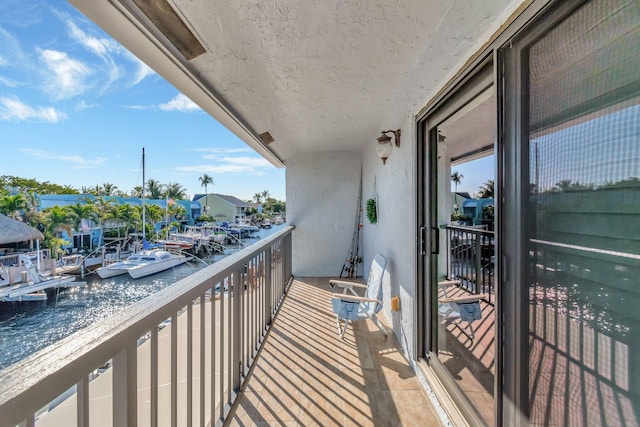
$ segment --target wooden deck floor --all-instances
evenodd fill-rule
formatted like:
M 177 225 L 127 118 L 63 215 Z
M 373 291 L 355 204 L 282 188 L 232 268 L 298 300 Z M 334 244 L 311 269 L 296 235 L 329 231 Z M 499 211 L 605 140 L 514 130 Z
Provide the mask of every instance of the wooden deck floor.
M 297 278 L 292 285 L 246 385 L 230 418 L 230 426 L 265 426 L 269 425 L 308 426 L 441 426 L 441 421 L 392 334 L 385 338 L 369 320 L 356 322 L 341 341 L 338 335 L 332 310 L 330 296 L 333 291 L 328 285 L 328 279 L 312 278 Z

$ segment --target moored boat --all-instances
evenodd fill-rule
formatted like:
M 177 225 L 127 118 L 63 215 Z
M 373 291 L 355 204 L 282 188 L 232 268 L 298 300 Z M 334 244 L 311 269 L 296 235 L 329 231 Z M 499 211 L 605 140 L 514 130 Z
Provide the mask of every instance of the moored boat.
M 127 270 L 128 274 L 134 279 L 148 276 L 153 274 L 158 273 L 179 265 L 184 264 L 187 260 L 186 256 L 162 250 L 155 250 L 150 254 L 141 256 L 141 262 Z
M 158 249 L 146 250 L 130 255 L 127 259 L 107 265 L 96 270 L 97 274 L 102 278 L 108 278 L 128 273 L 133 278 L 138 278 L 143 277 L 163 271 L 186 262 L 186 256 Z

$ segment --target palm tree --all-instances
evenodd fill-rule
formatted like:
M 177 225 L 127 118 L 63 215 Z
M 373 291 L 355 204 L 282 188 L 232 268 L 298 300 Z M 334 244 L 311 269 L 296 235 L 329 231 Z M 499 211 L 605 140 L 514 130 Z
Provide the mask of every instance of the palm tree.
M 21 212 L 27 210 L 27 202 L 22 194 L 17 194 L 12 196 L 11 195 L 0 198 L 0 212 L 15 219 L 19 219 L 22 214 Z
M 131 197 L 142 198 L 143 195 L 142 186 L 135 186 L 131 192 Z
M 451 179 L 455 186 L 455 188 L 454 192 L 457 192 L 457 186 L 460 184 L 463 177 L 464 176 L 457 171 L 454 171 L 451 176 Z
M 199 180 L 201 184 L 201 186 L 205 188 L 205 196 L 209 195 L 208 194 L 208 186 L 209 184 L 214 185 L 214 181 L 212 177 L 205 173 L 204 175 L 199 178 Z
M 96 185 L 96 186 L 92 188 L 90 187 L 88 192 L 96 196 L 99 196 L 104 195 L 104 191 L 102 187 L 98 185 Z
M 154 179 L 148 179 L 147 184 L 146 191 L 148 192 L 149 198 L 154 199 L 162 199 L 163 197 L 163 185 L 158 181 Z
M 69 211 L 73 214 L 74 218 L 74 226 L 77 231 L 81 223 L 82 219 L 86 219 L 94 221 L 98 220 L 98 213 L 97 209 L 94 205 L 90 204 L 86 204 L 76 203 L 76 204 L 68 206 Z
M 556 183 L 554 188 L 551 190 L 554 192 L 563 192 L 568 191 L 571 189 L 572 183 L 571 185 L 571 180 L 562 180 L 557 183 Z
M 205 214 L 208 210 L 208 186 L 209 184 L 214 185 L 214 182 L 212 177 L 205 173 L 204 175 L 199 178 L 199 180 L 201 184 L 205 189 L 205 204 L 204 208 Z
M 46 236 L 53 254 L 56 256 L 61 252 L 61 247 L 64 241 L 56 236 L 57 231 L 65 230 L 70 238 L 73 234 L 73 230 L 74 218 L 68 207 L 54 206 L 45 210 L 45 223 L 48 224 L 45 230 L 45 236 Z
M 179 200 L 184 200 L 186 197 L 186 190 L 181 184 L 177 183 L 170 183 L 165 186 L 165 192 L 164 194 L 165 198 L 169 198 Z
M 129 204 L 125 203 L 124 204 L 117 206 L 116 210 L 118 219 L 122 220 L 126 224 L 126 228 L 129 229 L 131 228 L 136 229 L 136 225 L 140 223 L 141 217 L 141 207 L 133 206 Z
M 115 184 L 108 183 L 104 183 L 102 187 L 103 195 L 108 196 L 113 195 L 115 194 L 117 190 L 117 186 L 113 185 Z
M 187 212 L 184 206 L 181 205 L 177 203 L 173 203 L 175 204 L 169 204 L 167 208 L 168 216 L 169 216 L 168 221 L 170 218 L 174 218 L 178 220 L 179 220 L 185 217 Z
M 261 194 L 263 199 L 266 201 L 269 197 L 270 195 L 268 190 L 263 190 Z
M 154 225 L 159 222 L 162 221 L 165 213 L 165 210 L 158 205 L 151 203 L 153 204 L 146 204 L 145 206 L 146 212 L 145 217 L 146 215 L 146 220 L 148 224 Z M 155 232 L 155 227 L 152 226 L 153 231 Z M 145 235 L 147 229 L 145 227 Z
M 262 201 L 262 193 L 259 192 L 254 194 L 253 199 L 256 203 L 261 203 Z
M 488 180 L 486 183 L 479 188 L 479 198 L 493 198 L 494 196 L 494 180 Z
M 24 216 L 25 218 L 25 222 L 33 226 L 37 226 L 37 214 L 39 209 L 40 203 L 40 199 L 37 193 L 33 191 L 26 193 L 26 211 Z

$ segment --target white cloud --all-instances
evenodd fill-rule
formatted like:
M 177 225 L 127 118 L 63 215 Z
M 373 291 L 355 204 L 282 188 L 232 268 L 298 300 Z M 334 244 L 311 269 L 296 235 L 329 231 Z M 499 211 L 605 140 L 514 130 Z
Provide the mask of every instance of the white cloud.
M 35 108 L 27 105 L 15 98 L 0 97 L 0 119 L 7 121 L 43 121 L 52 123 L 56 123 L 67 118 L 66 114 L 52 107 L 43 107 Z
M 65 23 L 66 23 L 70 36 L 90 51 L 99 56 L 103 57 L 107 56 L 108 53 L 118 49 L 117 44 L 111 39 L 94 37 L 81 30 L 71 19 L 67 19 Z
M 74 107 L 76 111 L 82 111 L 91 108 L 95 108 L 99 105 L 95 104 L 89 104 L 84 100 L 80 100 L 82 101 L 77 102 Z
M 106 159 L 104 158 L 87 159 L 77 155 L 65 155 L 57 153 L 48 152 L 43 150 L 38 150 L 26 148 L 22 148 L 19 150 L 30 157 L 46 158 L 58 161 L 71 163 L 73 169 L 95 168 L 103 164 Z
M 64 52 L 47 49 L 38 49 L 41 59 L 52 73 L 50 74 L 45 82 L 45 86 L 48 92 L 57 99 L 63 99 L 72 97 L 81 94 L 90 86 L 86 80 L 93 72 L 83 62 L 71 58 Z
M 202 152 L 208 152 L 214 154 L 226 154 L 230 153 L 247 152 L 252 150 L 247 147 L 239 148 L 235 148 L 213 147 L 205 147 L 203 148 L 197 148 L 189 149 L 189 151 Z
M 92 53 L 100 57 L 105 62 L 107 79 L 104 85 L 105 89 L 109 87 L 114 81 L 118 80 L 121 74 L 120 69 L 112 57 L 112 53 L 120 51 L 120 46 L 113 40 L 109 38 L 101 38 L 90 35 L 81 29 L 70 19 L 66 19 L 65 21 L 70 37 L 76 41 Z
M 122 48 L 122 52 L 124 56 L 134 63 L 136 69 L 134 73 L 134 77 L 132 82 L 129 83 L 131 87 L 136 85 L 140 83 L 144 79 L 148 76 L 155 75 L 155 71 L 152 69 L 126 49 Z
M 160 110 L 169 111 L 190 112 L 200 110 L 200 107 L 184 95 L 185 94 L 179 93 L 175 98 L 168 102 L 159 105 Z
M 18 82 L 15 81 L 10 79 L 6 78 L 0 76 L 0 85 L 3 85 L 9 87 L 14 88 L 18 86 Z
M 230 148 L 214 147 L 209 148 L 198 148 L 187 150 L 190 151 L 210 153 L 203 155 L 203 159 L 209 160 L 213 160 L 220 159 L 227 155 L 232 154 L 248 152 L 252 151 L 249 147 L 239 148 Z
M 265 159 L 257 157 L 223 157 L 218 164 L 185 166 L 180 166 L 176 168 L 180 172 L 203 173 L 239 173 L 257 175 L 263 175 L 264 173 L 263 169 L 270 168 L 273 166 Z
M 2 52 L 3 56 L 0 56 L 0 65 L 5 66 L 23 57 L 23 55 L 18 38 L 16 36 L 5 30 L 0 26 L 0 44 L 2 47 Z

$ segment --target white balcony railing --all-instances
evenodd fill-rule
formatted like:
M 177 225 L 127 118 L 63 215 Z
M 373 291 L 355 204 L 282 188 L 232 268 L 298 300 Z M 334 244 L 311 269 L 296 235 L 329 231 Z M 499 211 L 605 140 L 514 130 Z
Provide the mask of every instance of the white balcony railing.
M 287 228 L 214 264 L 135 304 L 118 314 L 73 335 L 0 372 L 0 426 L 15 426 L 22 423 L 27 426 L 72 425 L 75 418 L 77 427 L 101 425 L 127 426 L 148 425 L 216 425 L 224 422 L 285 293 L 291 277 L 291 238 L 293 227 Z

